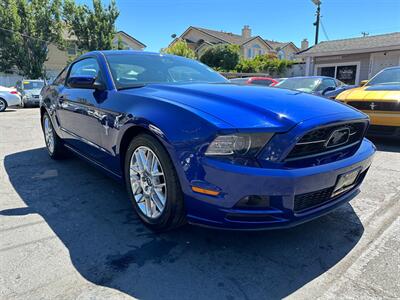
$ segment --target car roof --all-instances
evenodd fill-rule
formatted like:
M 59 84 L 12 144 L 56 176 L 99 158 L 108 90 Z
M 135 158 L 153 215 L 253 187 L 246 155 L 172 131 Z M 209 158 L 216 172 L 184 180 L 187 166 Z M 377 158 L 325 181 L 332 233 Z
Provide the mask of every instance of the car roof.
M 288 79 L 300 79 L 309 78 L 313 79 L 311 78 L 318 79 L 335 79 L 335 78 L 327 76 L 297 76 L 295 77 L 291 77 L 285 78 L 285 80 Z
M 389 67 L 382 69 L 382 71 L 386 70 L 395 69 L 400 69 L 400 66 L 391 66 L 393 67 Z
M 87 52 L 81 56 L 96 55 L 102 54 L 106 56 L 113 55 L 131 54 L 140 55 L 155 55 L 159 56 L 161 55 L 170 56 L 170 54 L 166 54 L 155 52 L 151 52 L 139 50 L 103 50 L 99 51 L 95 51 Z

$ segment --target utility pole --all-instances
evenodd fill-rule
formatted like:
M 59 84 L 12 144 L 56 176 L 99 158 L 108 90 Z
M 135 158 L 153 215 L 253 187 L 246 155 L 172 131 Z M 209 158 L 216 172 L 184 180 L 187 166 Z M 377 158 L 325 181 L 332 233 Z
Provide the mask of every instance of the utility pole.
M 318 44 L 319 31 L 320 19 L 320 9 L 321 1 L 319 0 L 311 0 L 317 7 L 316 16 L 316 20 L 313 24 L 315 27 L 316 25 L 315 40 L 315 44 Z

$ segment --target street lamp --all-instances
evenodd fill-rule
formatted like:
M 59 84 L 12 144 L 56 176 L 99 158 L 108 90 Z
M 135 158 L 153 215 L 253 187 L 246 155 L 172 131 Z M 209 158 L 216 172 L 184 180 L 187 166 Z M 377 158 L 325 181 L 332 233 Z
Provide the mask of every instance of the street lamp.
M 316 17 L 316 21 L 312 24 L 315 26 L 316 26 L 315 40 L 315 44 L 318 44 L 319 27 L 320 19 L 320 9 L 321 1 L 319 0 L 310 0 L 317 6 Z

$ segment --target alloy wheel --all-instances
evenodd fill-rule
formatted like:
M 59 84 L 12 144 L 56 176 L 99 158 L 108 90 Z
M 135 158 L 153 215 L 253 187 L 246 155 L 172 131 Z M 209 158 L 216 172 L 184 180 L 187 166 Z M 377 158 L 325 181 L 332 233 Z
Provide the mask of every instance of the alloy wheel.
M 160 216 L 164 210 L 167 199 L 167 190 L 165 176 L 159 159 L 155 153 L 149 148 L 145 146 L 140 146 L 134 151 L 130 160 L 130 167 L 129 171 L 130 177 L 130 182 L 135 201 L 143 214 L 150 219 L 154 219 Z
M 53 129 L 51 122 L 48 116 L 46 115 L 44 118 L 43 124 L 44 126 L 44 133 L 46 145 L 50 153 L 54 153 L 54 149 L 55 145 Z
M 6 106 L 6 104 L 4 100 L 0 99 L 0 111 L 1 111 L 5 110 Z

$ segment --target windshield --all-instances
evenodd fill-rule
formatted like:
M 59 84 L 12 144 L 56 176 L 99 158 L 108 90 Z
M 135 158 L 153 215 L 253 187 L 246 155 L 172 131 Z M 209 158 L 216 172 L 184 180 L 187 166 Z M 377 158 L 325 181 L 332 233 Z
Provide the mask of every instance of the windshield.
M 228 80 L 210 68 L 197 61 L 175 56 L 169 56 L 150 54 L 112 54 L 107 56 L 108 63 L 117 89 L 121 89 L 139 86 L 154 83 L 180 84 L 181 83 L 225 83 L 229 82 Z
M 44 82 L 42 81 L 23 81 L 23 86 L 24 90 L 29 90 L 40 89 L 44 86 Z
M 379 73 L 368 82 L 367 85 L 383 85 L 388 84 L 386 85 L 393 84 L 400 84 L 400 68 L 394 68 L 392 69 L 386 69 Z
M 289 78 L 282 81 L 275 85 L 275 87 L 276 87 L 295 90 L 306 92 L 313 92 L 316 88 L 318 85 L 320 81 L 318 78 Z

